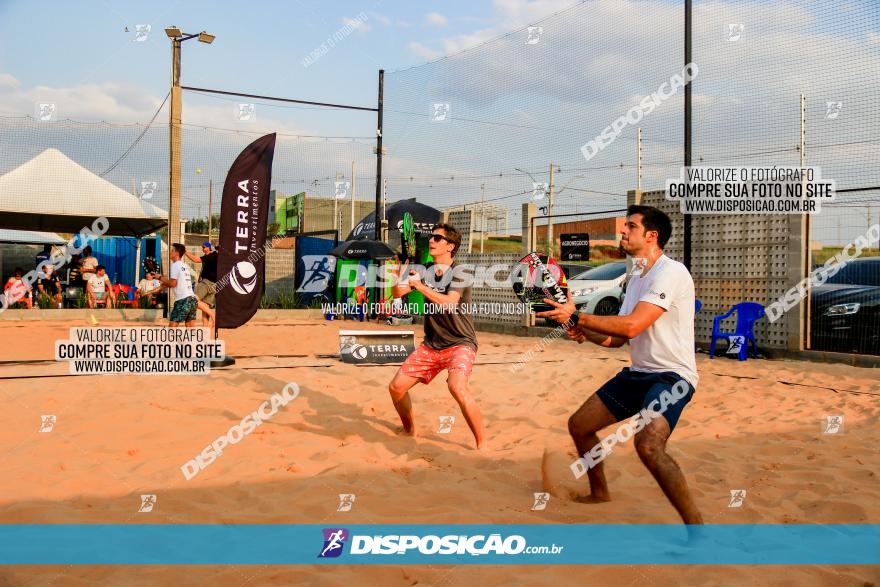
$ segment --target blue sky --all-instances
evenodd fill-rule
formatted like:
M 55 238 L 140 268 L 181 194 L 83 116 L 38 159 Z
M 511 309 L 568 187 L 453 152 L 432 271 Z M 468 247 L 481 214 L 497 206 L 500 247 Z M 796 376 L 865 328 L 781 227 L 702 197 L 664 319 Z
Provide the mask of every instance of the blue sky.
M 183 45 L 183 84 L 277 96 L 368 105 L 375 105 L 377 70 L 393 70 L 421 63 L 443 51 L 445 39 L 453 39 L 496 27 L 511 16 L 490 2 L 409 2 L 396 0 L 319 2 L 301 0 L 289 2 L 130 1 L 40 2 L 6 1 L 0 3 L 0 73 L 12 75 L 24 88 L 41 86 L 68 87 L 109 82 L 141 88 L 152 96 L 163 97 L 168 88 L 170 49 L 163 28 L 174 23 L 187 32 L 209 31 L 218 37 L 210 47 L 191 40 Z M 367 18 L 364 24 L 307 68 L 300 61 L 345 24 L 363 12 Z M 133 30 L 137 24 L 151 24 L 152 30 L 146 42 L 133 42 Z M 115 121 L 134 122 L 112 112 L 106 113 Z M 544 3 L 550 10 L 565 3 Z M 542 10 L 531 10 L 529 14 L 540 14 Z

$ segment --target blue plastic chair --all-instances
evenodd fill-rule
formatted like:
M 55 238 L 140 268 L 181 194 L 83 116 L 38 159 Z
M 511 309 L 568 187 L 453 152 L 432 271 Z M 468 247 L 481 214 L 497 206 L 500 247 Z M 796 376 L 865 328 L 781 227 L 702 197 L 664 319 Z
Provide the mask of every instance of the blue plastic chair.
M 695 313 L 699 313 L 700 312 L 702 307 L 702 303 L 701 300 L 697 299 L 695 301 Z
M 751 342 L 753 351 L 753 357 L 757 358 L 757 347 L 753 331 L 755 322 L 765 315 L 764 307 L 757 303 L 751 302 L 744 302 L 735 305 L 725 314 L 714 318 L 713 329 L 710 350 L 710 358 L 714 358 L 716 339 L 720 338 L 729 340 L 728 336 L 745 336 L 745 343 L 740 349 L 738 357 L 741 362 L 747 359 L 749 342 Z M 737 315 L 735 332 L 723 332 L 719 330 L 721 321 L 731 316 L 735 311 Z

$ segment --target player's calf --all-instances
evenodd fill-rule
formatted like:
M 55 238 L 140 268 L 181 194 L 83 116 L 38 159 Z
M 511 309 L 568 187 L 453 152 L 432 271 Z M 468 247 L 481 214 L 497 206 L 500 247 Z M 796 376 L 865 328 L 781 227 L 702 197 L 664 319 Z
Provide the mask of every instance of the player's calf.
M 415 435 L 415 429 L 411 400 L 408 391 L 418 380 L 398 372 L 389 385 L 389 393 L 395 408 L 401 420 L 404 434 Z
M 468 388 L 466 376 L 459 373 L 450 373 L 448 384 L 448 388 L 450 393 L 458 404 L 467 423 L 474 436 L 477 450 L 482 447 L 484 440 L 484 431 L 482 418 L 480 410 L 475 400 L 471 394 Z

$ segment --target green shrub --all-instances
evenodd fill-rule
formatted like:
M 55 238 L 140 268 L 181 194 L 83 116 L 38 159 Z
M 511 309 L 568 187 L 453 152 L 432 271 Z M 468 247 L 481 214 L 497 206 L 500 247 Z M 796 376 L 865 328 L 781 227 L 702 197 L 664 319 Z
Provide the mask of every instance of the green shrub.
M 41 294 L 37 294 L 36 301 L 37 304 L 40 309 L 50 309 L 58 307 L 55 301 L 47 294 L 43 293 Z
M 295 291 L 287 287 L 279 288 L 277 297 L 278 303 L 281 309 L 293 309 L 299 306 L 300 300 L 300 295 Z

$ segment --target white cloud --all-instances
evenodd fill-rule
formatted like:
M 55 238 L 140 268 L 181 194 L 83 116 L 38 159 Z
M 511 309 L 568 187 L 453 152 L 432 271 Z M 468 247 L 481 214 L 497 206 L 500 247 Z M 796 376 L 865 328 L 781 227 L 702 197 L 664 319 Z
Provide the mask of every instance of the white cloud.
M 4 74 L 0 74 L 0 89 L 5 88 L 17 88 L 20 84 L 19 80 L 10 74 L 2 73 Z
M 429 25 L 440 27 L 445 27 L 448 25 L 448 21 L 444 15 L 435 12 L 431 12 L 426 15 L 426 20 Z
M 867 34 L 867 38 L 869 43 L 875 45 L 880 46 L 880 34 L 870 30 Z
M 342 21 L 343 25 L 351 26 L 353 28 L 363 33 L 369 32 L 373 27 L 365 20 L 360 20 L 346 17 Z
M 432 61 L 442 56 L 443 53 L 429 48 L 418 42 L 413 41 L 408 44 L 408 49 L 423 59 L 428 61 Z
M 378 22 L 385 27 L 408 28 L 412 25 L 408 22 L 400 19 L 393 19 L 383 14 L 371 12 L 370 14 L 370 18 Z
M 125 124 L 148 122 L 156 112 L 164 97 L 153 95 L 143 88 L 133 85 L 110 82 L 63 87 L 38 86 L 22 89 L 18 80 L 8 73 L 0 73 L 0 110 L 3 114 L 34 116 L 35 104 L 43 102 L 56 104 L 58 120 L 70 119 L 75 121 L 120 123 Z M 247 125 L 235 119 L 237 101 L 219 100 L 209 105 L 194 103 L 194 95 L 187 95 L 183 111 L 183 123 L 195 125 L 237 129 L 248 131 L 266 128 L 289 134 L 315 134 L 294 125 L 289 122 L 271 117 L 273 109 L 257 104 L 256 122 Z M 156 124 L 167 124 L 168 103 L 157 119 Z M 242 97 L 241 102 L 248 101 Z
M 531 25 L 561 10 L 571 7 L 571 0 L 549 0 L 528 2 L 528 0 L 495 0 L 494 4 L 495 20 L 495 25 L 466 34 L 448 38 L 443 40 L 444 50 L 448 55 L 480 44 L 509 32 Z
M 390 18 L 384 15 L 377 13 L 370 13 L 371 18 L 378 21 L 381 24 L 386 27 L 392 26 L 393 22 Z

